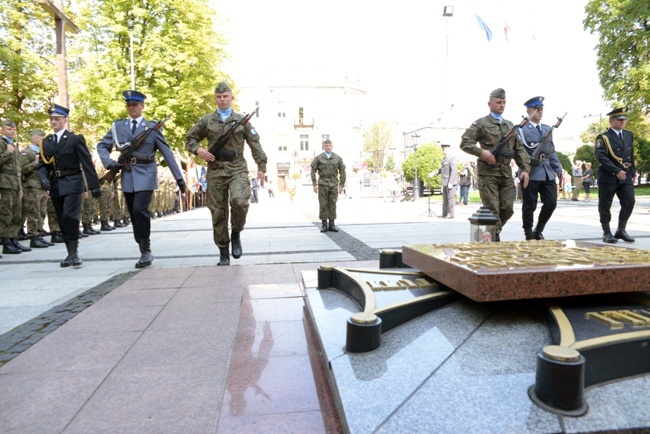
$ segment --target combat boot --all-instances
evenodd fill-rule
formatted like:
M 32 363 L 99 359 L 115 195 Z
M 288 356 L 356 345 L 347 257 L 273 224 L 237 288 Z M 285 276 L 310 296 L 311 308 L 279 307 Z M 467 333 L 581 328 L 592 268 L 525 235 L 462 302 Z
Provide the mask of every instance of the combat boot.
M 232 255 L 234 259 L 239 259 L 242 255 L 242 246 L 239 232 L 232 230 L 231 233 Z
M 626 231 L 626 226 L 627 222 L 625 222 L 619 221 L 618 227 L 615 233 L 614 237 L 617 239 L 621 239 L 626 242 L 635 242 L 635 239 L 629 236 Z
M 539 240 L 543 240 L 545 239 L 542 234 L 543 230 L 544 230 L 545 224 L 540 223 L 538 222 L 533 232 L 533 235 L 534 239 Z
M 135 265 L 136 268 L 143 268 L 151 265 L 153 260 L 153 256 L 151 252 L 150 239 L 141 239 L 139 243 L 140 248 L 141 256 L 137 263 Z
M 608 223 L 607 225 L 603 224 L 602 226 L 603 230 L 603 236 L 602 238 L 603 242 L 613 244 L 618 242 L 618 241 L 612 234 Z
M 114 219 L 114 228 L 123 228 L 124 226 L 121 221 L 116 219 L 115 221 Z
M 77 240 L 70 240 L 69 243 L 70 248 L 72 257 L 72 265 L 76 267 L 81 266 L 83 262 L 79 256 L 78 255 L 78 245 L 79 241 Z
M 32 238 L 31 236 L 30 247 L 33 248 L 45 248 L 49 247 L 49 245 L 41 240 L 39 236 L 33 236 Z
M 531 228 L 524 228 L 525 240 L 533 240 L 535 239 Z
M 65 244 L 68 255 L 67 256 L 60 264 L 60 267 L 64 268 L 69 267 L 72 265 L 73 261 L 70 244 L 71 243 L 67 242 Z
M 18 235 L 17 239 L 20 241 L 29 240 L 29 238 L 25 232 L 24 228 L 21 228 Z
M 84 238 L 90 237 L 89 236 L 89 235 L 84 233 L 80 230 L 78 233 L 79 235 L 79 239 Z
M 95 234 L 90 224 L 88 223 L 82 223 L 83 229 L 83 231 L 82 232 L 87 235 L 93 235 Z
M 329 226 L 328 230 L 332 232 L 338 232 L 340 231 L 336 228 L 334 220 L 329 220 Z
M 112 231 L 114 228 L 111 227 L 106 220 L 101 220 L 101 224 L 100 229 L 102 231 Z
M 230 260 L 229 251 L 228 247 L 219 247 L 220 253 L 220 259 L 218 263 L 216 264 L 219 266 L 225 266 L 230 265 Z
M 322 233 L 327 232 L 328 228 L 327 220 L 322 220 L 322 226 L 320 232 Z
M 11 241 L 14 246 L 15 247 L 19 249 L 23 252 L 30 252 L 32 249 L 29 247 L 24 246 L 18 242 L 18 240 L 14 238 L 15 239 L 11 239 Z
M 128 227 L 129 225 L 129 220 L 127 218 L 123 218 L 122 221 L 123 227 Z
M 22 249 L 15 247 L 10 238 L 3 238 L 2 241 L 3 246 L 2 253 L 5 254 L 18 254 L 22 253 Z
M 48 246 L 53 246 L 56 244 L 51 242 L 50 242 L 44 239 L 43 236 L 44 235 L 39 235 L 38 237 L 40 241 Z
M 54 231 L 56 232 L 52 232 L 51 241 L 53 243 L 63 243 L 65 242 L 60 231 Z

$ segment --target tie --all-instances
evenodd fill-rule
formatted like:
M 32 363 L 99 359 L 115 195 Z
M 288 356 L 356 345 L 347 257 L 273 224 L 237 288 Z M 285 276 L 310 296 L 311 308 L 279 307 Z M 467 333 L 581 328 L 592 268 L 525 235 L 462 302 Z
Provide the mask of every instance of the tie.
M 137 128 L 137 122 L 136 120 L 132 120 L 132 126 L 131 130 L 132 134 L 135 133 L 135 132 Z
M 542 133 L 541 126 L 538 124 L 537 126 L 536 124 L 536 128 L 539 132 L 541 136 Z
M 58 142 L 58 135 L 54 134 L 53 137 L 54 144 L 57 144 Z

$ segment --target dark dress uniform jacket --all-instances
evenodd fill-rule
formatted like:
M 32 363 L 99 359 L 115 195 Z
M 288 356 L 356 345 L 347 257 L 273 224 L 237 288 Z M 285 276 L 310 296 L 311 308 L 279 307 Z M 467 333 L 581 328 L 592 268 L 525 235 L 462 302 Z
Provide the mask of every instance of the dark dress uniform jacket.
M 157 165 L 155 161 L 156 151 L 160 151 L 172 172 L 175 180 L 182 180 L 183 176 L 172 151 L 160 130 L 150 133 L 144 142 L 132 155 L 141 160 L 150 160 L 151 164 L 129 164 L 131 170 L 121 170 L 121 185 L 123 193 L 131 193 L 141 191 L 157 190 L 159 185 L 157 171 Z M 119 144 L 130 142 L 148 127 L 151 128 L 155 126 L 155 122 L 150 122 L 143 118 L 138 125 L 134 133 L 131 132 L 131 118 L 116 121 L 115 128 Z M 97 145 L 97 151 L 105 168 L 114 162 L 110 154 L 115 143 L 112 127 Z
M 597 180 L 598 184 L 633 184 L 636 174 L 633 145 L 633 133 L 626 130 L 622 130 L 623 138 L 619 138 L 615 131 L 610 128 L 607 132 L 598 136 L 596 140 L 595 151 L 595 156 L 600 165 L 598 171 Z M 616 174 L 622 170 L 626 170 L 626 177 L 625 181 L 617 179 Z M 606 136 L 616 157 L 612 156 L 602 136 Z
M 93 189 L 99 188 L 99 182 L 93 164 L 91 155 L 87 147 L 84 137 L 65 130 L 62 135 L 59 143 L 55 143 L 53 135 L 49 135 L 42 141 L 43 153 L 48 162 L 53 156 L 54 160 L 49 165 L 40 157 L 37 169 L 39 179 L 49 179 L 51 187 L 50 195 L 55 198 L 73 194 L 79 194 L 85 192 L 84 174 L 87 180 L 88 188 Z M 56 176 L 62 174 L 66 172 L 65 176 Z

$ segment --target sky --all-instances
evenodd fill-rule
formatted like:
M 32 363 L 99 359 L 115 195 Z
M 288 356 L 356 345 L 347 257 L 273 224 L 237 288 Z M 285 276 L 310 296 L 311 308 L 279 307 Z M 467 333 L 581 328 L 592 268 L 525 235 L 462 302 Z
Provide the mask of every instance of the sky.
M 603 100 L 596 69 L 596 37 L 583 30 L 585 0 L 548 0 L 541 2 L 514 0 L 489 1 L 407 0 L 396 2 L 361 0 L 331 0 L 327 2 L 291 0 L 234 2 L 222 0 L 211 0 L 217 14 L 217 30 L 229 40 L 226 49 L 230 58 L 225 68 L 235 81 L 247 85 L 265 85 L 326 75 L 351 77 L 366 94 L 366 124 L 381 120 L 396 122 L 396 128 L 406 132 L 425 126 L 465 128 L 488 112 L 487 103 L 491 90 L 500 87 L 506 90 L 507 105 L 504 117 L 518 124 L 525 112 L 524 101 L 539 95 L 546 97 L 544 123 L 553 125 L 558 117 L 568 113 L 562 125 L 555 134 L 555 139 L 576 140 L 586 127 L 611 109 Z M 445 19 L 442 15 L 444 5 L 454 6 L 454 16 Z M 477 19 L 477 14 L 491 31 L 490 41 Z

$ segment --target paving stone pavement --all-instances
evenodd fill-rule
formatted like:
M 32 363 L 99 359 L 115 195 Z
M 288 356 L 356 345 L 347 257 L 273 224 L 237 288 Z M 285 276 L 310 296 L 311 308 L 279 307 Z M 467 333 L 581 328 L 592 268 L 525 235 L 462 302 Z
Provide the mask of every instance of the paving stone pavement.
M 427 202 L 394 202 L 373 196 L 339 200 L 339 233 L 319 233 L 317 197 L 308 186 L 301 188 L 293 202 L 283 193 L 271 200 L 262 193 L 260 203 L 251 205 L 246 229 L 242 234 L 244 256 L 230 267 L 215 267 L 219 251 L 213 243 L 208 209 L 201 208 L 152 221 L 153 266 L 140 272 L 133 267 L 139 255 L 130 227 L 83 239 L 79 245 L 84 264 L 80 269 L 61 269 L 58 262 L 65 256 L 62 244 L 19 255 L 3 255 L 0 261 L 0 432 L 181 432 L 265 432 L 293 427 L 286 432 L 337 432 L 341 430 L 304 310 L 301 271 L 316 269 L 321 262 L 375 266 L 381 248 L 399 249 L 404 244 L 469 241 L 469 217 L 479 206 L 458 207 L 453 221 L 427 217 Z M 546 239 L 577 239 L 600 242 L 596 203 L 561 201 L 545 232 Z M 639 198 L 627 231 L 638 240 L 626 247 L 650 249 L 650 199 Z M 299 381 L 293 395 L 273 396 L 268 389 L 282 395 L 282 364 L 301 372 L 308 384 Z M 186 405 L 175 409 L 162 398 L 172 398 L 184 385 L 205 382 L 211 386 L 199 397 L 181 393 Z M 501 236 L 505 240 L 522 239 L 520 204 Z M 153 384 L 145 367 L 167 378 L 158 401 L 142 391 Z M 160 351 L 190 356 L 185 364 L 155 356 Z M 236 384 L 251 376 L 267 382 L 265 386 Z M 277 400 L 286 402 L 270 411 L 264 409 Z M 129 413 L 122 424 L 112 425 L 123 412 Z M 132 403 L 133 408 L 116 404 L 118 397 Z M 83 361 L 79 367 L 69 358 L 75 354 Z M 432 210 L 440 210 L 440 200 L 432 200 Z M 185 374 L 182 384 L 170 372 Z M 172 330 L 177 334 L 164 339 L 162 332 Z M 205 411 L 194 413 L 190 404 Z M 206 362 L 204 350 L 213 358 Z M 242 373 L 232 368 L 246 366 Z M 204 340 L 190 338 L 198 333 Z M 213 322 L 221 315 L 224 322 Z

